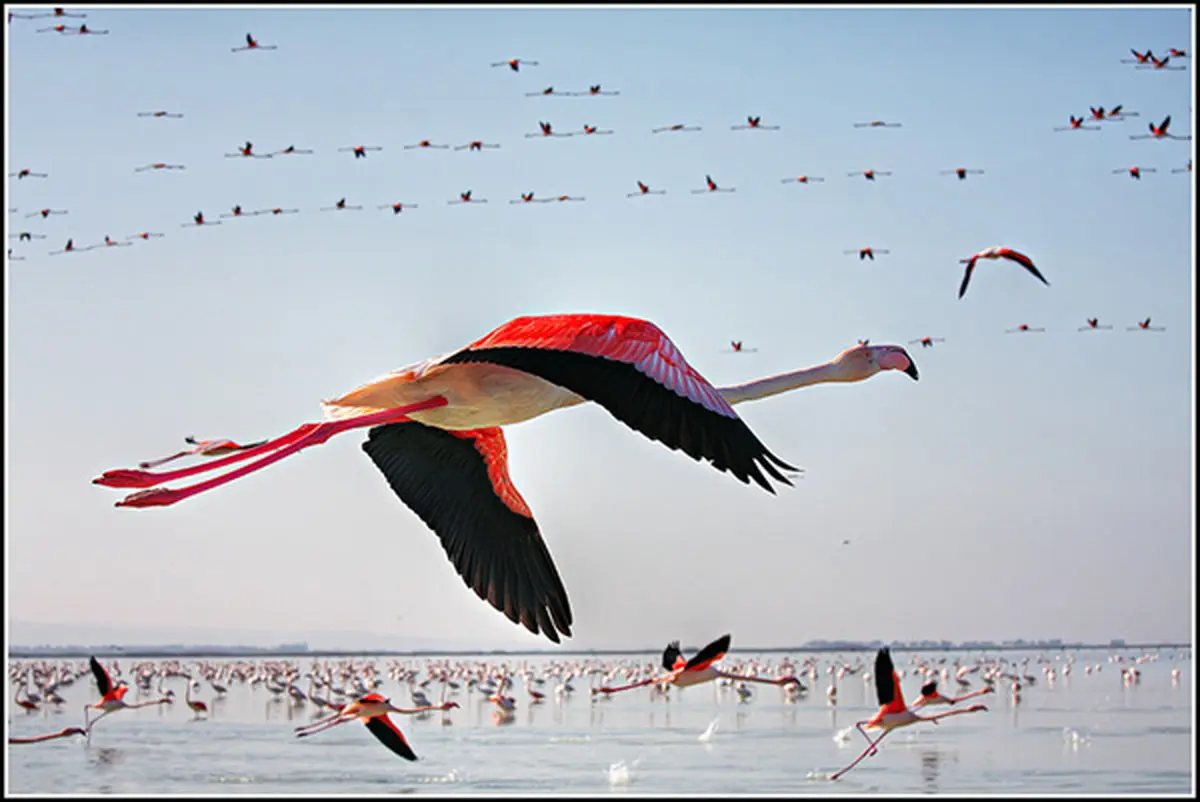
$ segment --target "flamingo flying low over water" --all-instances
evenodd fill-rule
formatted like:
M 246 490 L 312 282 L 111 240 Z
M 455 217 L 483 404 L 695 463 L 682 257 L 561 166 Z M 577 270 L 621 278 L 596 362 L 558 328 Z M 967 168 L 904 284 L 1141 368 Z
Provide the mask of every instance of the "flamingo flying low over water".
M 941 719 L 951 716 L 988 710 L 986 706 L 977 704 L 928 716 L 919 715 L 905 705 L 899 676 L 893 665 L 889 649 L 885 647 L 878 651 L 875 662 L 874 677 L 880 709 L 871 719 L 857 722 L 855 726 L 868 742 L 868 747 L 861 755 L 845 768 L 831 776 L 830 780 L 836 780 L 860 762 L 865 757 L 876 753 L 878 745 L 888 733 L 898 728 L 924 721 L 936 723 Z M 881 734 L 873 741 L 863 728 L 883 730 Z
M 627 426 L 747 483 L 753 481 L 774 494 L 769 478 L 791 485 L 780 470 L 797 470 L 771 453 L 732 409 L 732 405 L 819 383 L 862 381 L 884 370 L 900 370 L 917 380 L 917 367 L 900 346 L 851 347 L 821 366 L 718 389 L 695 370 L 662 330 L 648 321 L 614 315 L 561 314 L 516 318 L 460 350 L 405 367 L 324 403 L 325 422 L 305 424 L 264 444 L 200 465 L 159 473 L 131 470 L 110 470 L 92 482 L 118 488 L 148 488 L 116 502 L 119 507 L 166 506 L 227 483 L 348 430 L 371 427 L 364 449 L 397 495 L 438 535 L 448 556 L 468 586 L 513 621 L 558 643 L 560 633 L 569 636 L 572 617 L 565 589 L 531 511 L 509 476 L 503 426 L 529 420 L 551 411 L 594 400 Z M 158 485 L 270 453 L 249 465 L 187 488 L 169 489 Z
M 687 687 L 720 678 L 735 680 L 742 682 L 754 682 L 779 686 L 800 683 L 796 676 L 774 678 L 747 676 L 725 672 L 715 667 L 715 663 L 721 660 L 729 650 L 732 635 L 726 634 L 706 646 L 690 659 L 683 658 L 679 641 L 670 642 L 662 654 L 662 666 L 668 673 L 660 676 L 644 679 L 625 686 L 597 688 L 597 693 L 611 694 L 649 685 L 668 683 L 680 688 Z
M 981 688 L 956 697 L 940 694 L 937 688 L 937 681 L 933 680 L 923 685 L 920 690 L 920 695 L 912 704 L 911 709 L 918 709 L 922 707 L 940 705 L 948 705 L 952 706 L 971 698 L 994 693 L 995 689 L 992 685 L 986 685 Z
M 967 264 L 958 295 L 960 299 L 964 296 L 978 259 L 1007 259 L 1020 265 L 1049 287 L 1048 282 L 1038 270 L 1030 258 L 1022 253 L 1000 246 L 994 246 L 983 250 L 966 259 L 960 259 L 960 263 Z
M 130 687 L 123 682 L 115 685 L 108 673 L 93 655 L 89 661 L 90 667 L 100 693 L 102 697 L 100 701 L 94 704 L 84 706 L 85 730 L 89 740 L 92 728 L 102 719 L 113 712 L 124 709 L 131 709 L 165 703 L 164 699 L 155 699 L 132 704 L 124 702 L 123 698 Z M 90 710 L 102 710 L 101 715 L 89 722 L 88 718 Z
M 401 731 L 389 717 L 387 713 L 413 714 L 434 710 L 447 710 L 459 706 L 454 701 L 408 709 L 393 706 L 388 699 L 376 693 L 370 693 L 342 708 L 329 717 L 295 728 L 297 737 L 305 737 L 350 721 L 361 720 L 375 737 L 392 752 L 410 761 L 416 761 L 418 757 L 409 745 Z

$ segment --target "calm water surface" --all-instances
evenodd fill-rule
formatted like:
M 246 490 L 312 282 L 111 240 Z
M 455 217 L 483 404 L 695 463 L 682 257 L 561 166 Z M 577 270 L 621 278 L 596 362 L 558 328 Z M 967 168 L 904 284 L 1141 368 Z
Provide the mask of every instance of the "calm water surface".
M 827 778 L 862 752 L 862 737 L 838 738 L 839 733 L 877 710 L 873 684 L 859 673 L 838 679 L 837 705 L 828 703 L 829 665 L 871 663 L 872 653 L 817 654 L 819 676 L 802 699 L 790 704 L 774 686 L 756 686 L 749 702 L 713 683 L 671 692 L 666 700 L 642 688 L 592 703 L 586 677 L 571 680 L 577 691 L 557 701 L 549 680 L 546 701 L 533 706 L 520 678 L 509 692 L 519 701 L 511 723 L 496 724 L 492 705 L 464 689 L 451 696 L 463 706 L 447 713 L 394 717 L 421 760 L 413 764 L 391 754 L 356 722 L 304 739 L 294 738 L 291 728 L 316 718 L 311 708 L 276 699 L 261 686 L 235 685 L 221 698 L 204 681 L 198 696 L 212 707 L 208 720 L 195 721 L 182 701 L 185 679 L 166 680 L 179 696 L 177 704 L 116 712 L 95 727 L 90 747 L 81 738 L 7 747 L 7 793 L 269 794 L 407 793 L 444 794 L 723 794 L 938 793 L 1031 794 L 1134 793 L 1195 795 L 1191 652 L 1166 652 L 1140 665 L 1141 683 L 1127 687 L 1106 651 L 1045 654 L 1056 667 L 1074 655 L 1071 675 L 1048 684 L 1034 653 L 998 652 L 1011 663 L 1031 656 L 1027 671 L 1039 679 L 1013 702 L 1005 679 L 982 700 L 990 711 L 899 730 L 882 743 L 878 752 L 835 783 Z M 25 713 L 8 699 L 8 734 L 27 737 L 82 723 L 82 706 L 99 698 L 87 677 L 59 692 L 68 700 L 62 709 Z M 410 704 L 408 686 L 385 677 L 391 661 L 422 668 L 428 659 L 380 657 L 374 660 L 385 678 L 379 691 L 402 707 Z M 537 667 L 553 658 L 507 655 L 444 658 L 470 664 L 484 660 Z M 974 664 L 981 652 L 928 652 L 925 657 Z M 658 655 L 553 659 L 658 662 Z M 914 699 L 921 681 L 910 672 L 903 680 L 906 698 Z M 910 668 L 910 653 L 897 652 L 897 667 Z M 313 656 L 291 660 L 307 672 Z M 1083 666 L 1100 663 L 1102 670 L 1087 676 Z M 940 690 L 955 693 L 953 676 Z M 734 652 L 725 663 L 752 656 Z M 797 666 L 809 654 L 790 655 Z M 139 700 L 135 687 L 126 701 Z

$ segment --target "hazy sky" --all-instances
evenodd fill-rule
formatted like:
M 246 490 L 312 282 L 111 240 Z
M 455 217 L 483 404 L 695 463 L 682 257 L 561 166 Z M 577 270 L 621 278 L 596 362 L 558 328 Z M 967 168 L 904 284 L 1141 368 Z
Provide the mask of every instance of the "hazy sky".
M 54 20 L 13 20 L 6 30 L 6 166 L 49 173 L 49 179 L 8 179 L 8 235 L 27 229 L 47 239 L 18 243 L 6 269 L 6 588 L 9 616 L 34 621 L 247 629 L 357 630 L 513 648 L 551 647 L 479 600 L 457 575 L 436 537 L 395 497 L 353 433 L 168 509 L 114 509 L 125 492 L 91 485 L 98 473 L 175 452 L 186 435 L 254 441 L 321 417 L 319 402 L 408 363 L 457 349 L 517 315 L 602 311 L 655 321 L 714 385 L 730 384 L 827 361 L 862 337 L 877 345 L 944 336 L 932 349 L 909 346 L 922 379 L 887 372 L 861 384 L 825 385 L 737 407 L 771 451 L 807 472 L 775 497 L 634 433 L 595 404 L 562 411 L 507 429 L 512 479 L 532 508 L 571 597 L 576 648 L 637 647 L 734 634 L 735 644 L 796 644 L 812 638 L 1188 640 L 1193 630 L 1194 202 L 1190 142 L 1129 140 L 1170 113 L 1173 134 L 1191 135 L 1195 71 L 1143 71 L 1119 62 L 1131 49 L 1194 48 L 1192 18 L 1184 8 L 1075 10 L 591 9 L 88 10 L 87 25 L 109 36 L 35 34 Z M 1030 254 L 1051 286 L 1008 263 L 983 262 L 960 301 L 961 258 L 998 243 Z M 1095 131 L 1052 132 L 1096 104 L 1141 114 Z M 185 228 L 197 209 L 213 220 L 234 206 L 299 208 L 301 213 Z M 166 235 L 134 246 L 52 257 L 70 236 L 78 247 L 143 231 Z M 293 145 L 316 153 L 261 161 L 223 158 L 247 139 L 262 153 Z M 613 136 L 526 139 L 542 119 L 565 132 L 596 124 Z M 586 196 L 586 203 L 509 206 L 528 191 Z M 421 139 L 455 145 L 482 138 L 499 151 L 403 150 Z M 619 97 L 525 97 L 525 92 L 582 90 L 598 82 Z M 248 32 L 277 51 L 231 53 Z M 736 193 L 693 196 L 707 174 Z M 842 253 L 865 245 L 891 251 L 870 263 Z M 781 131 L 732 131 L 751 114 Z M 538 61 L 517 73 L 488 65 L 511 57 Z M 133 171 L 148 162 L 185 163 L 186 172 Z M 669 194 L 627 200 L 639 179 Z M 649 129 L 679 122 L 704 131 L 651 135 Z M 987 171 L 962 181 L 938 171 L 963 166 Z M 363 212 L 319 213 L 343 196 Z M 900 129 L 853 129 L 871 119 L 902 121 Z M 447 206 L 467 188 L 488 204 Z M 70 210 L 67 216 L 25 219 L 42 206 Z M 383 146 L 358 161 L 337 147 Z M 1147 315 L 1165 332 L 1125 331 Z M 397 216 L 376 206 L 398 201 L 420 205 Z M 826 178 L 821 184 L 781 184 L 800 173 Z M 1139 182 L 1113 169 L 1156 167 Z M 872 184 L 848 171 L 893 171 Z M 1077 332 L 1094 315 L 1113 330 Z M 163 108 L 184 119 L 137 118 Z M 727 354 L 731 338 L 758 352 Z M 1023 322 L 1045 333 L 1007 335 Z

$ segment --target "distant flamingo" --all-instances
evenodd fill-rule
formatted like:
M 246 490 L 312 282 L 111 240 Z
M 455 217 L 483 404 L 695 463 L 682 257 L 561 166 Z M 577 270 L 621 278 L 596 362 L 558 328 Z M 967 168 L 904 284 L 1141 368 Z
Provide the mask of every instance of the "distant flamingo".
M 1130 49 L 1135 59 L 1125 59 L 1121 60 L 1121 63 L 1137 64 L 1146 64 L 1154 57 L 1151 50 L 1148 50 L 1144 53 L 1140 53 L 1134 49 Z
M 187 683 L 185 693 L 185 702 L 196 718 L 199 718 L 202 714 L 207 716 L 209 709 L 207 704 L 200 700 L 191 698 L 193 682 L 189 676 Z
M 496 67 L 508 66 L 513 72 L 519 72 L 520 66 L 524 65 L 531 66 L 538 66 L 538 62 L 520 59 L 511 59 L 506 61 L 492 63 L 491 66 Z
M 403 209 L 408 208 L 419 208 L 419 204 L 407 204 L 399 202 L 389 204 L 384 204 L 377 207 L 380 209 L 384 209 L 388 208 L 392 209 L 394 215 L 400 214 Z
M 726 634 L 706 646 L 690 659 L 683 658 L 679 641 L 670 642 L 662 654 L 662 664 L 668 673 L 618 687 L 599 687 L 597 693 L 613 694 L 644 686 L 667 684 L 682 688 L 699 684 L 720 678 L 745 682 L 753 682 L 780 686 L 799 683 L 799 679 L 793 676 L 775 678 L 759 677 L 728 673 L 717 668 L 713 665 L 722 659 L 729 650 L 732 635 Z
M 275 152 L 271 155 L 309 155 L 313 154 L 313 150 L 309 149 L 297 149 L 294 145 L 290 145 L 280 150 Z
M 1182 136 L 1172 135 L 1168 131 L 1171 121 L 1171 116 L 1167 115 L 1161 123 L 1157 126 L 1152 123 L 1148 123 L 1148 129 L 1150 133 L 1138 135 L 1130 135 L 1130 140 L 1151 139 L 1171 139 L 1179 141 L 1190 141 L 1191 135 Z
M 803 175 L 781 179 L 781 183 L 789 183 L 793 182 L 805 184 L 812 182 L 824 182 L 825 178 Z
M 874 128 L 878 127 L 889 128 L 895 128 L 902 127 L 902 123 L 888 122 L 877 120 L 866 122 L 855 123 L 853 127 L 857 128 L 870 127 Z
M 435 706 L 426 706 L 408 709 L 396 707 L 390 704 L 390 700 L 376 693 L 370 693 L 345 706 L 329 717 L 295 728 L 297 737 L 306 737 L 350 721 L 361 720 L 373 736 L 394 753 L 410 761 L 418 759 L 400 730 L 388 716 L 389 712 L 409 715 L 432 710 L 446 710 L 458 707 L 457 702 L 447 701 Z
M 747 353 L 756 352 L 758 348 L 745 348 L 742 341 L 731 341 L 732 352 L 737 353 Z
M 232 48 L 232 52 L 256 50 L 273 50 L 277 49 L 277 45 L 262 45 L 247 32 L 245 39 L 247 44 L 243 46 Z
M 1151 327 L 1150 324 L 1151 318 L 1147 317 L 1144 321 L 1137 323 L 1135 327 L 1127 327 L 1128 331 L 1142 330 L 1147 331 L 1164 331 L 1165 327 Z
M 260 446 L 267 441 L 261 441 L 244 445 L 238 444 L 230 440 L 212 440 L 198 441 L 192 436 L 186 436 L 185 440 L 191 447 L 164 458 L 138 463 L 140 468 L 147 469 L 161 465 L 189 455 L 195 455 L 205 457 L 217 457 Z
M 915 340 L 909 341 L 909 344 L 913 344 L 920 343 L 923 348 L 932 347 L 933 343 L 938 342 L 944 342 L 945 338 L 938 338 L 926 336 Z
M 459 198 L 456 200 L 447 201 L 448 205 L 458 204 L 481 203 L 488 203 L 487 199 L 478 199 L 472 197 L 472 190 L 468 190 L 459 194 Z
M 426 139 L 410 145 L 403 145 L 404 149 L 449 149 L 450 145 L 434 144 L 429 140 Z
M 484 149 L 496 149 L 500 148 L 500 144 L 486 144 L 481 140 L 475 140 L 460 146 L 455 146 L 454 150 L 458 151 L 459 150 L 482 151 Z
M 674 124 L 669 126 L 652 129 L 651 133 L 655 134 L 663 132 L 675 132 L 698 131 L 703 130 L 698 126 L 687 126 L 683 124 Z
M 994 246 L 978 252 L 969 258 L 958 260 L 967 265 L 958 295 L 961 300 L 966 291 L 975 266 L 979 259 L 1007 259 L 1020 265 L 1049 287 L 1048 282 L 1038 270 L 1030 258 L 1022 253 L 1000 246 Z
M 649 186 L 641 181 L 637 180 L 638 192 L 632 193 L 628 193 L 626 197 L 638 197 L 646 195 L 660 194 L 666 194 L 666 190 L 651 190 Z
M 1119 168 L 1112 171 L 1115 174 L 1128 173 L 1132 179 L 1140 180 L 1142 172 L 1149 173 L 1157 172 L 1155 168 L 1143 168 L 1136 166 L 1125 168 Z
M 60 738 L 69 737 L 77 735 L 88 735 L 85 729 L 77 727 L 68 727 L 58 732 L 30 737 L 8 737 L 8 744 L 27 744 L 43 742 Z
M 193 217 L 193 222 L 190 224 L 185 223 L 180 225 L 183 227 L 190 227 L 193 225 L 199 226 L 208 225 L 221 225 L 221 220 L 213 221 L 206 221 L 202 212 L 203 211 L 198 211 Z
M 571 96 L 579 97 L 582 96 L 615 96 L 621 93 L 618 91 L 602 91 L 600 84 L 589 86 L 589 89 L 585 92 L 573 92 L 565 93 Z
M 48 177 L 49 174 L 33 172 L 27 168 L 23 168 L 14 173 L 10 173 L 8 177 L 15 177 L 19 180 L 29 177 L 44 178 Z
M 1186 167 L 1180 168 L 1174 168 L 1170 171 L 1173 173 L 1192 173 L 1192 159 L 1189 159 Z
M 938 174 L 947 175 L 954 174 L 960 181 L 966 179 L 967 175 L 972 174 L 984 174 L 984 170 L 960 168 L 956 168 L 951 170 L 943 170 Z
M 253 152 L 253 146 L 250 141 L 246 141 L 243 146 L 239 147 L 236 153 L 226 153 L 225 158 L 252 158 L 267 159 L 272 158 L 271 154 L 257 154 Z
M 382 146 L 353 146 L 351 147 L 347 147 L 337 148 L 338 152 L 353 152 L 355 159 L 366 158 L 368 151 L 382 151 Z
M 321 211 L 361 210 L 363 207 L 360 205 L 347 205 L 345 197 L 336 202 L 334 206 L 330 207 L 321 207 Z
M 1084 125 L 1085 118 L 1081 117 L 1077 118 L 1073 115 L 1069 115 L 1069 125 L 1064 127 L 1056 127 L 1052 130 L 1058 132 L 1076 130 L 1082 130 L 1097 131 L 1101 130 L 1099 126 L 1092 126 Z
M 1161 59 L 1150 56 L 1150 64 L 1138 64 L 1135 69 L 1145 69 L 1162 70 L 1181 71 L 1187 68 L 1183 66 L 1168 66 L 1171 56 L 1167 56 Z
M 183 118 L 184 115 L 180 113 L 174 113 L 163 110 L 157 110 L 159 111 L 141 112 L 136 113 L 138 117 L 169 118 Z
M 1098 318 L 1087 318 L 1087 326 L 1079 328 L 1078 331 L 1082 332 L 1082 331 L 1102 329 L 1112 329 L 1111 325 L 1100 326 L 1098 322 Z
M 748 116 L 746 124 L 731 126 L 731 130 L 779 130 L 780 126 L 765 126 L 761 124 L 761 116 Z
M 581 133 L 585 135 L 594 135 L 592 134 L 601 135 L 612 134 L 615 132 L 612 129 L 600 130 L 595 126 L 584 124 L 583 129 Z
M 554 132 L 551 123 L 543 121 L 539 121 L 539 132 L 535 133 L 526 133 L 524 137 L 529 138 L 542 136 L 543 137 L 569 137 L 574 135 L 574 133 L 560 133 Z
M 172 164 L 164 163 L 153 163 L 135 168 L 135 172 L 141 172 L 149 170 L 182 170 L 187 168 L 183 165 Z
M 572 618 L 565 590 L 532 513 L 510 479 L 503 426 L 531 419 L 552 410 L 595 401 L 628 426 L 740 480 L 774 492 L 767 476 L 790 485 L 779 469 L 796 470 L 769 451 L 730 406 L 819 383 L 862 381 L 884 370 L 901 370 L 916 381 L 919 372 L 901 346 L 852 347 L 823 365 L 731 387 L 716 389 L 691 367 L 665 333 L 648 321 L 612 315 L 563 314 L 516 318 L 461 350 L 401 369 L 325 403 L 325 422 L 306 424 L 265 444 L 200 465 L 158 474 L 133 470 L 109 471 L 92 482 L 112 487 L 147 488 L 116 503 L 123 507 L 165 506 L 227 483 L 348 430 L 372 426 L 364 449 L 397 495 L 434 530 L 466 584 L 513 621 L 558 643 L 560 632 L 569 636 Z M 154 487 L 270 452 L 275 452 L 235 471 L 183 488 Z
M 1027 324 L 1019 324 L 1017 328 L 1006 330 L 1006 333 L 1027 333 L 1044 332 L 1045 328 L 1032 328 Z
M 1119 120 L 1131 117 L 1140 116 L 1138 112 L 1129 112 L 1123 111 L 1123 105 L 1117 105 L 1110 109 L 1104 117 L 1105 121 Z
M 552 85 L 538 92 L 526 93 L 526 97 L 547 96 L 571 96 L 577 93 L 565 92 L 557 92 Z
M 719 187 L 710 175 L 706 175 L 705 178 L 706 184 L 706 188 L 702 189 L 693 189 L 691 194 L 700 194 L 716 192 L 735 192 L 737 188 L 725 188 Z
M 877 176 L 890 176 L 893 174 L 889 171 L 876 171 L 872 169 L 868 169 L 866 170 L 849 172 L 847 176 L 853 176 L 862 175 L 867 181 L 875 181 Z
M 922 716 L 907 708 L 904 701 L 899 677 L 894 668 L 889 651 L 886 647 L 878 651 L 875 662 L 874 677 L 880 709 L 871 719 L 857 722 L 855 726 L 868 742 L 868 748 L 847 767 L 831 776 L 830 780 L 836 780 L 860 762 L 865 756 L 876 754 L 878 744 L 894 729 L 924 721 L 937 723 L 940 719 L 955 715 L 986 711 L 986 706 L 977 704 L 928 716 Z M 883 730 L 881 734 L 873 741 L 863 728 Z
M 875 253 L 882 254 L 890 254 L 890 250 L 882 249 L 875 249 L 868 247 L 855 249 L 843 251 L 845 255 L 851 255 L 857 253 L 860 260 L 869 259 L 873 261 Z
M 1186 58 L 1189 56 L 1188 52 L 1183 50 L 1172 47 L 1173 48 L 1169 48 L 1168 57 L 1175 58 Z
M 955 697 L 940 694 L 937 689 L 937 681 L 933 680 L 922 685 L 919 696 L 910 707 L 915 710 L 925 706 L 944 705 L 954 705 L 971 698 L 995 693 L 994 685 L 987 685 L 977 690 Z

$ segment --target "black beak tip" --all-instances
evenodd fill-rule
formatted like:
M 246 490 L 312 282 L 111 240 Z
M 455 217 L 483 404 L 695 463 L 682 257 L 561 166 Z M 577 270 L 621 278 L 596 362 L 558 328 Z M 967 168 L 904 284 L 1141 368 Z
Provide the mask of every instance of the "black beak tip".
M 916 364 L 910 361 L 908 365 L 903 371 L 908 375 L 915 381 L 919 380 L 919 373 Z

